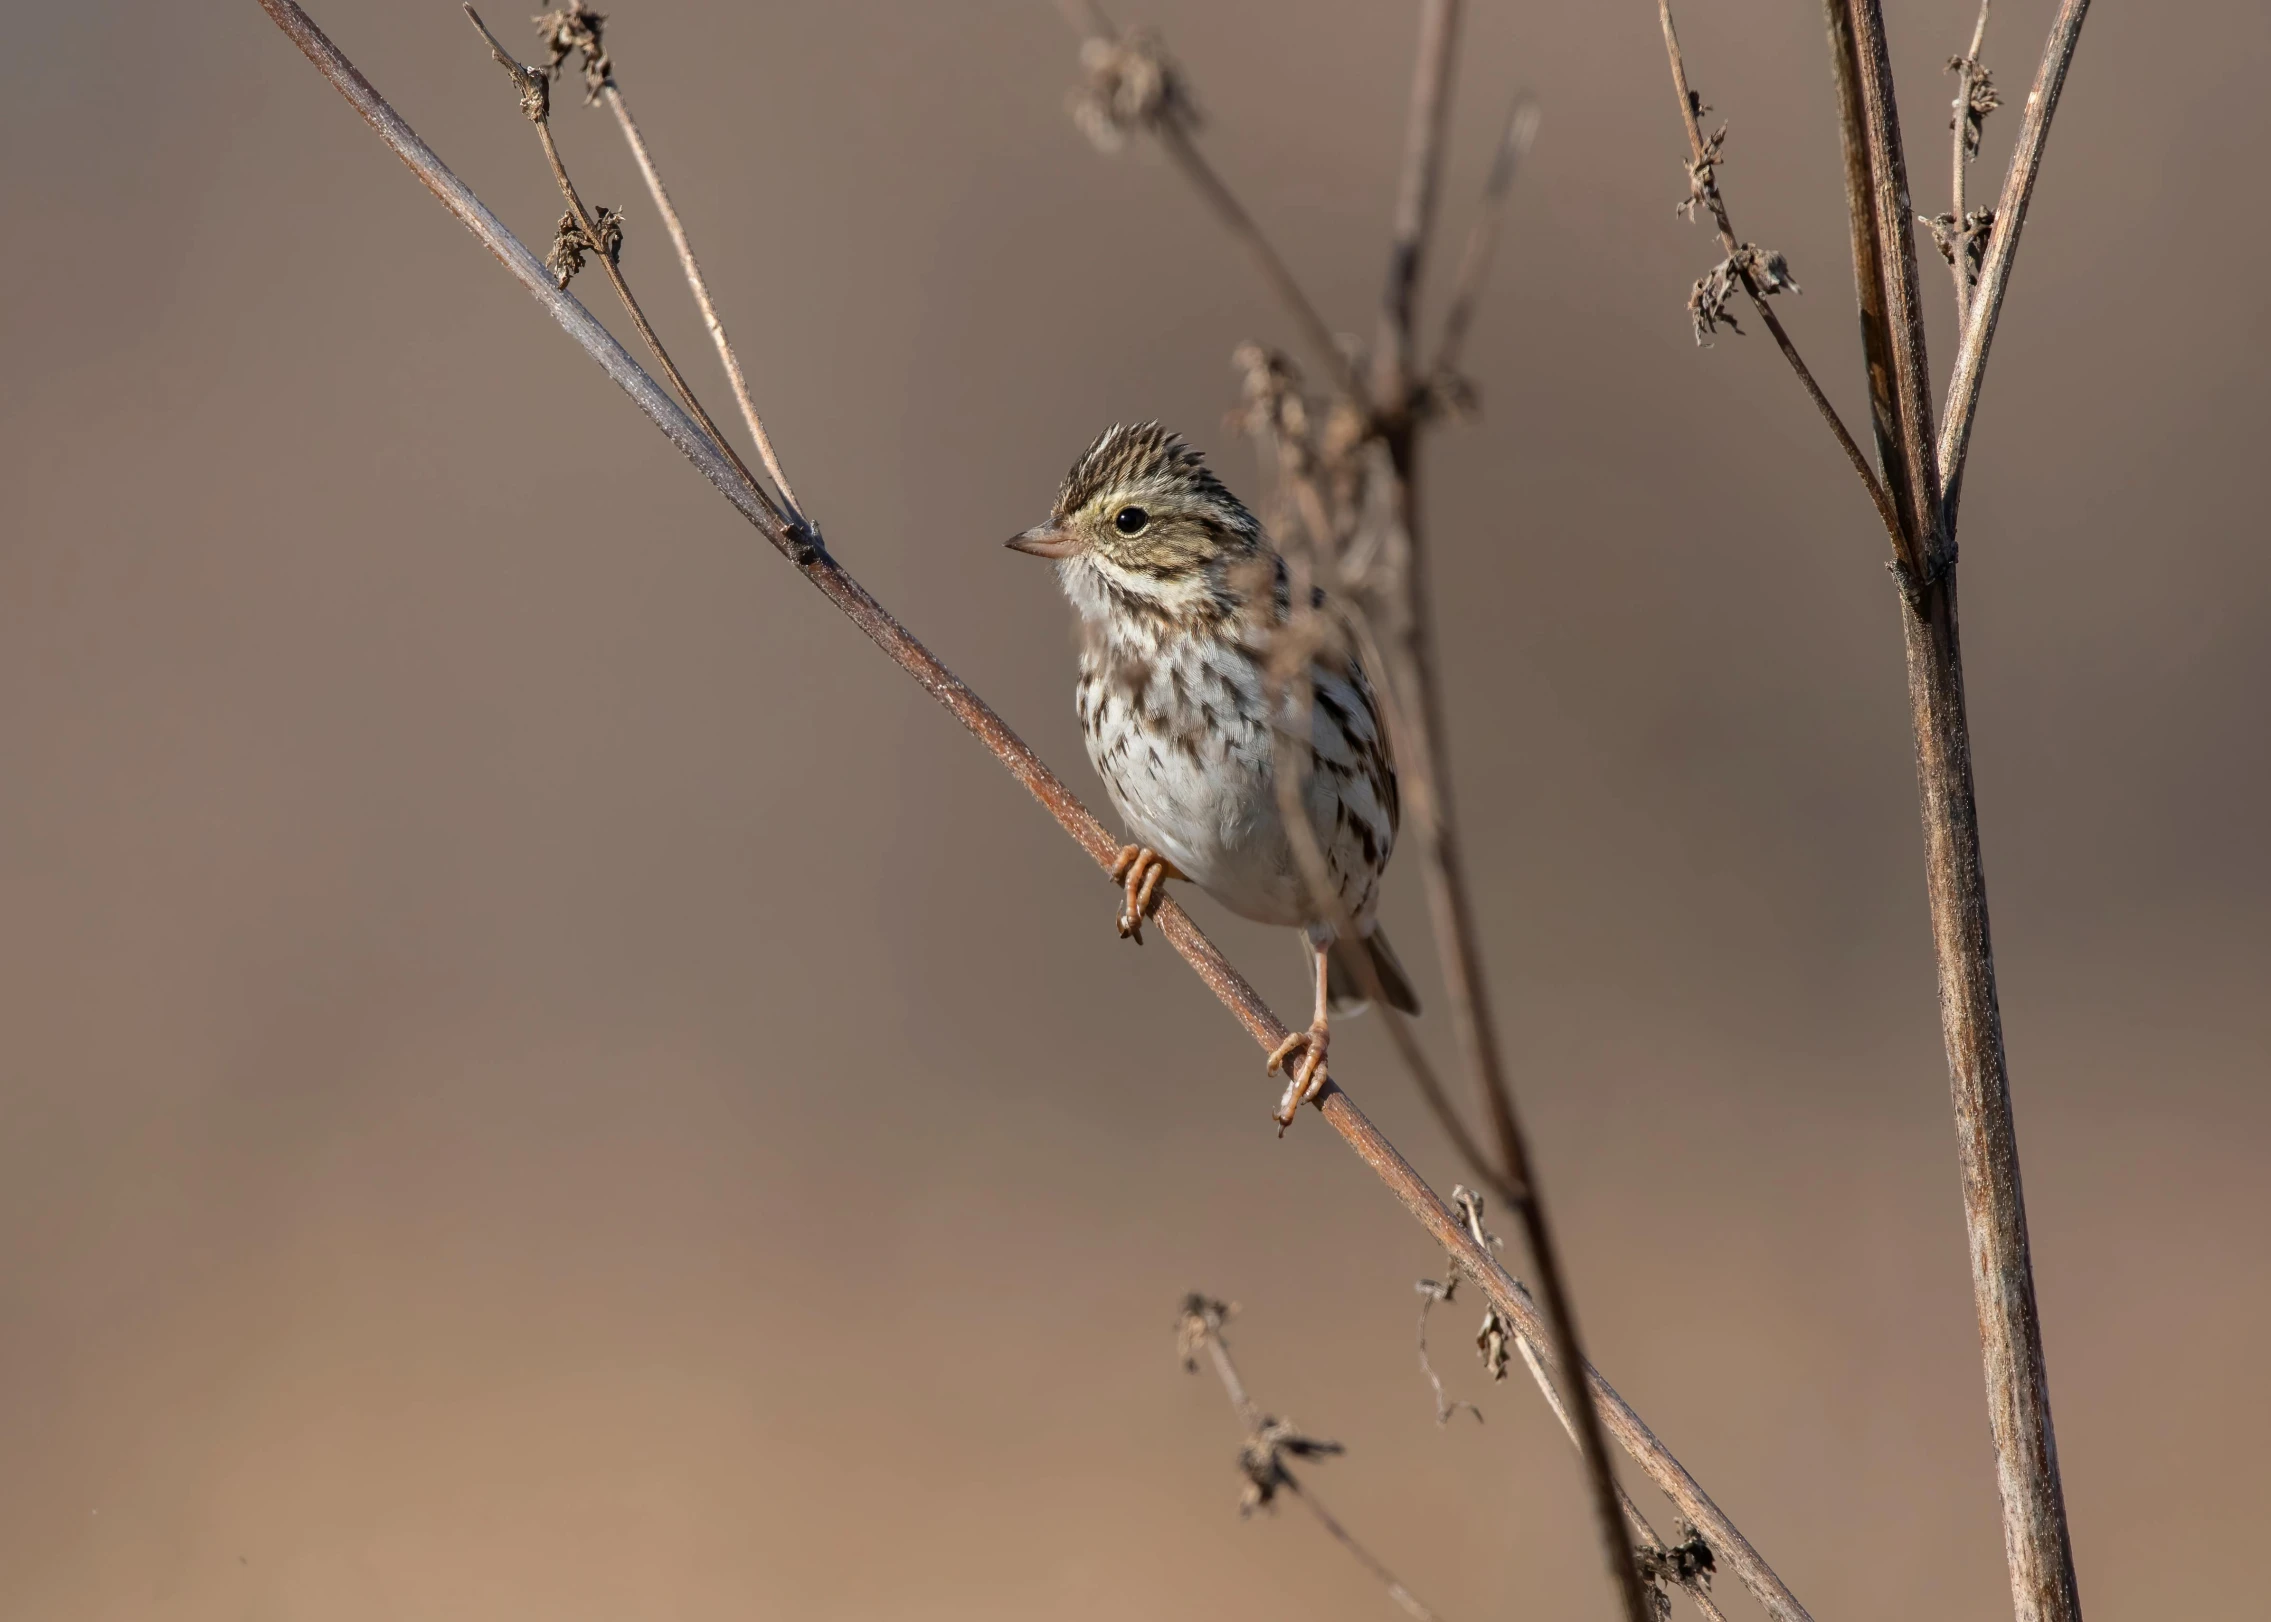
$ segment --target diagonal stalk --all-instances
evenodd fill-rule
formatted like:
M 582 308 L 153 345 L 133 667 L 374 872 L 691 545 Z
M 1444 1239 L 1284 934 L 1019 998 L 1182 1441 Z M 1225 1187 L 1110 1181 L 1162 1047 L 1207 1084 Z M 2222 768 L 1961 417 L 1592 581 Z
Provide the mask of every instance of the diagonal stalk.
M 2062 0 L 2025 106 L 2021 128 L 2006 177 L 1951 378 L 1937 458 L 1949 531 L 1955 528 L 1966 459 L 1988 353 L 2007 292 L 2018 245 L 2041 164 L 2049 130 L 2077 45 L 2090 0 Z
M 646 183 L 652 199 L 677 252 L 691 292 L 718 353 L 756 449 L 793 519 L 802 520 L 802 513 L 753 400 L 743 368 L 730 341 L 684 227 L 637 125 L 611 73 L 605 85 L 605 96 Z
M 1392 223 L 1388 269 L 1373 357 L 1372 397 L 1392 479 L 1395 524 L 1403 539 L 1404 567 L 1399 571 L 1401 635 L 1395 639 L 1393 682 L 1413 723 L 1406 730 L 1407 762 L 1437 945 L 1460 1041 L 1491 1132 L 1497 1168 L 1514 1206 L 1541 1287 L 1560 1364 L 1571 1381 L 1587 1365 L 1572 1290 L 1513 1094 L 1482 964 L 1480 932 L 1453 806 L 1446 713 L 1437 654 L 1432 584 L 1419 481 L 1422 416 L 1415 408 L 1425 381 L 1418 376 L 1418 296 L 1435 222 L 1446 145 L 1460 15 L 1459 0 L 1431 0 L 1422 8 L 1401 178 Z M 1627 1622 L 1654 1622 L 1624 1523 L 1621 1494 L 1598 1416 L 1571 1384 L 1565 1394 L 1577 1418 L 1576 1433 L 1602 1548 Z

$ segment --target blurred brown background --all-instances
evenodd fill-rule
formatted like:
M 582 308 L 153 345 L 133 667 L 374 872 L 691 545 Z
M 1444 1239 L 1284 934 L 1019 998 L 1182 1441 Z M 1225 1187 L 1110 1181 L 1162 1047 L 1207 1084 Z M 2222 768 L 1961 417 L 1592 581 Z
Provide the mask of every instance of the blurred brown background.
M 1317 1488 L 1448 1617 L 1608 1615 L 1569 1454 L 1532 1390 L 1482 1380 L 1465 1307 L 1437 1323 L 1443 1366 L 1490 1419 L 1438 1431 L 1412 1353 L 1413 1281 L 1440 1257 L 1313 1118 L 1277 1142 L 1257 1053 L 1167 951 L 1117 943 L 1109 888 L 990 759 L 762 547 L 399 166 L 251 4 L 10 6 L 0 114 L 8 204 L 0 617 L 0 1609 L 20 1618 L 1386 1617 L 1388 1602 L 1299 1514 L 1240 1524 L 1228 1408 L 1170 1358 L 1173 1305 L 1193 1285 L 1242 1301 L 1235 1343 L 1263 1403 L 1351 1445 Z M 2008 1615 L 1925 920 L 1899 646 L 1881 536 L 1763 334 L 1694 349 L 1680 301 L 1717 250 L 1674 215 L 1683 151 L 1651 6 L 1473 8 L 1446 225 L 1462 232 L 1506 95 L 1533 86 L 1546 112 L 1472 358 L 1488 414 L 1435 458 L 1459 756 L 1502 1002 L 1598 1361 L 1822 1618 Z M 2260 506 L 2265 9 L 2227 1 L 2093 13 L 2057 128 L 1990 377 L 1964 509 L 1967 650 L 1999 959 L 2067 1491 L 2092 1616 L 2228 1615 L 2259 1602 L 2271 1214 L 2271 863 L 2264 851 L 2271 569 Z M 1001 552 L 1095 427 L 1151 414 L 1184 426 L 1248 489 L 1253 463 L 1220 427 L 1236 340 L 1288 337 L 1241 261 L 1152 154 L 1098 158 L 1064 117 L 1073 41 L 1046 4 L 620 4 L 616 63 L 688 215 L 795 480 L 849 564 L 1088 793 L 1071 714 L 1068 617 L 1044 570 Z M 1151 3 L 1211 113 L 1210 148 L 1341 324 L 1369 331 L 1411 50 L 1409 6 Z M 1807 290 L 1785 317 L 1859 422 L 1843 213 L 1817 8 L 1731 0 L 1682 13 L 1693 74 L 1733 129 L 1725 180 L 1740 230 L 1786 251 Z M 509 94 L 452 4 L 325 0 L 316 14 L 424 135 L 531 242 L 559 211 Z M 629 266 L 717 405 L 728 407 L 611 125 L 564 97 L 560 128 L 589 195 L 630 211 Z M 1944 207 L 1947 76 L 1968 3 L 1893 9 L 1920 207 Z M 1458 1173 L 1369 1027 L 1346 1032 L 1344 1080 L 1444 1186 Z M 2016 108 L 2050 0 L 2005 0 L 1986 53 Z M 1220 933 L 1276 997 L 1299 998 L 1293 946 L 1227 919 Z M 1411 870 L 1388 905 L 1416 968 L 1426 934 Z M 1974 188 L 1992 194 L 2017 117 L 2003 112 Z

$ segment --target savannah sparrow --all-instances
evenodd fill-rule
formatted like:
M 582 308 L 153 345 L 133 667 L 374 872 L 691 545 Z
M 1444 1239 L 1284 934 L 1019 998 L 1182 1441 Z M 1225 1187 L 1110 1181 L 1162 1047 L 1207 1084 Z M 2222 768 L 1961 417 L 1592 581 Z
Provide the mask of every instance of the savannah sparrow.
M 1365 980 L 1348 953 L 1367 951 L 1386 1001 L 1409 1013 L 1418 1007 L 1405 975 L 1373 922 L 1380 877 L 1391 853 L 1399 818 L 1396 774 L 1371 686 L 1345 635 L 1319 637 L 1307 660 L 1308 694 L 1272 674 L 1273 645 L 1289 623 L 1289 572 L 1252 515 L 1180 438 L 1151 424 L 1107 429 L 1064 478 L 1049 520 L 1009 540 L 1010 548 L 1054 561 L 1083 631 L 1076 704 L 1091 759 L 1133 837 L 1113 870 L 1124 891 L 1119 933 L 1137 938 L 1163 878 L 1188 878 L 1238 915 L 1303 930 L 1316 974 L 1313 1022 L 1273 1053 L 1268 1068 L 1289 1078 L 1281 1125 L 1324 1081 L 1331 1011 L 1362 1007 Z M 1319 905 L 1288 835 L 1277 787 L 1281 740 L 1303 775 L 1301 799 L 1339 903 Z M 1337 625 L 1335 606 L 1313 591 L 1314 624 Z M 1354 925 L 1355 942 L 1338 939 L 1340 921 Z

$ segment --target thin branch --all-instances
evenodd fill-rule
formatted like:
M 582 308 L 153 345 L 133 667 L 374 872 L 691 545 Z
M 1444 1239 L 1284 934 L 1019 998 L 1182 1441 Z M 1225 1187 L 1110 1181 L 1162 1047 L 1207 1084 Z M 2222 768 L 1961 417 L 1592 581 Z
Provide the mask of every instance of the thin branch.
M 1953 536 L 1971 430 L 1978 404 L 1988 352 L 2007 292 L 2018 244 L 2040 168 L 2051 123 L 2079 38 L 2090 0 L 2063 0 L 2051 27 L 2043 58 L 2027 100 L 2021 127 L 1995 213 L 1994 224 L 1951 377 L 1936 458 L 1949 534 Z
M 1942 521 L 1938 467 L 1933 445 L 1930 375 L 1920 303 L 1909 187 L 1888 49 L 1877 0 L 1836 0 L 1843 8 L 1859 101 L 1848 111 L 1859 120 L 1858 134 L 1868 158 L 1868 194 L 1877 254 L 1876 279 L 1883 298 L 1883 320 L 1889 342 L 1893 420 L 1886 476 L 1906 550 L 1896 552 L 1906 572 L 1901 578 L 1911 605 L 1946 573 L 1953 560 Z M 1845 135 L 1849 150 L 1855 131 Z
M 264 10 L 451 213 L 462 222 L 720 492 L 840 610 L 961 722 L 1048 811 L 1101 868 L 1108 872 L 1121 845 L 987 705 L 881 607 L 808 532 L 793 529 L 738 477 L 718 446 L 641 368 L 581 303 L 556 287 L 539 262 L 449 170 L 319 30 L 295 0 L 257 0 Z M 1465 1231 L 1460 1221 L 1337 1083 L 1329 1080 L 1315 1102 L 1322 1117 L 1437 1243 L 1449 1250 L 1521 1333 L 1546 1347 L 1549 1329 L 1524 1289 Z M 1777 1575 L 1625 1401 L 1588 1365 L 1585 1382 L 1608 1430 L 1779 1622 L 1811 1622 Z M 1153 916 L 1163 935 L 1265 1052 L 1275 1050 L 1290 1032 L 1173 898 L 1161 899 Z
M 570 54 L 581 54 L 588 103 L 607 100 L 676 248 L 691 291 L 725 369 L 753 441 L 792 518 L 802 521 L 802 514 L 753 401 L 741 364 L 730 342 L 686 232 L 615 77 L 613 58 L 602 40 L 606 17 L 589 9 L 585 0 L 570 0 L 566 6 L 533 19 L 546 49 L 545 69 L 555 76 Z
M 1690 145 L 1691 201 L 1703 201 L 1711 211 L 1726 258 L 1724 264 L 1734 274 L 1867 491 L 1896 548 L 1902 544 L 1900 521 L 1887 492 L 1766 300 L 1752 263 L 1761 251 L 1737 240 L 1716 180 L 1718 141 L 1706 142 L 1699 119 L 1701 103 L 1690 87 L 1668 0 L 1659 0 L 1660 20 L 1674 84 Z
M 1094 0 L 1059 0 L 1068 23 L 1083 37 L 1082 58 L 1091 82 L 1075 100 L 1081 123 L 1107 150 L 1132 129 L 1151 135 L 1253 262 L 1268 289 L 1281 304 L 1311 350 L 1351 398 L 1365 399 L 1363 380 L 1340 341 L 1249 212 L 1197 148 L 1193 134 L 1199 120 L 1179 72 L 1153 34 L 1117 28 Z
M 1507 202 L 1520 163 L 1535 139 L 1541 116 L 1538 102 L 1526 92 L 1515 98 L 1497 147 L 1476 218 L 1472 224 L 1462 252 L 1438 348 L 1429 374 L 1439 378 L 1452 374 L 1475 315 L 1503 225 Z
M 1426 0 L 1421 12 L 1402 167 L 1390 234 L 1389 259 L 1373 356 L 1373 397 L 1383 410 L 1399 414 L 1407 410 L 1417 363 L 1418 291 L 1435 224 L 1442 169 L 1444 165 L 1461 10 L 1459 0 Z
M 803 514 L 756 407 L 740 361 L 730 341 L 688 236 L 617 83 L 610 75 L 604 94 L 648 187 L 652 199 L 675 246 L 690 289 L 727 374 L 736 399 L 761 460 L 780 493 L 793 520 L 803 521 Z
M 1429 1317 L 1434 1306 L 1450 1304 L 1454 1300 L 1460 1273 L 1454 1266 L 1443 1281 L 1424 1279 L 1416 1281 L 1415 1288 L 1421 1299 L 1415 1334 L 1418 1363 L 1432 1390 L 1438 1426 L 1445 1426 L 1456 1412 L 1463 1410 L 1471 1414 L 1479 1424 L 1485 1422 L 1482 1410 L 1471 1401 L 1451 1399 L 1430 1355 L 1427 1337 Z
M 616 253 L 603 245 L 601 229 L 581 198 L 566 169 L 549 124 L 549 83 L 544 75 L 524 65 L 507 52 L 470 3 L 463 4 L 464 11 L 521 92 L 524 111 L 536 130 L 557 184 L 585 241 L 593 248 L 615 292 L 682 403 L 763 505 L 778 511 L 773 497 L 757 480 L 716 425 L 675 366 L 621 272 Z
M 1487 991 L 1471 888 L 1455 823 L 1446 714 L 1436 653 L 1434 610 L 1419 489 L 1419 425 L 1414 412 L 1418 282 L 1432 235 L 1446 142 L 1459 19 L 1459 0 L 1429 0 L 1422 12 L 1408 111 L 1405 156 L 1394 212 L 1380 332 L 1373 351 L 1375 406 L 1392 475 L 1396 524 L 1403 538 L 1403 619 L 1398 686 L 1416 710 L 1410 766 L 1439 952 L 1466 1056 L 1493 1137 L 1502 1185 L 1522 1223 L 1528 1252 L 1537 1271 L 1562 1368 L 1570 1371 L 1570 1399 L 1578 1398 L 1577 1372 L 1587 1366 L 1574 1300 L 1510 1083 Z M 1627 1622 L 1654 1622 L 1617 1503 L 1620 1491 L 1599 1419 L 1590 1405 L 1577 1401 L 1580 1448 L 1604 1552 Z
M 1981 71 L 1980 61 L 1992 0 L 1981 0 L 1974 31 L 1967 51 L 1951 65 L 1958 79 L 1951 120 L 1951 209 L 1949 222 L 1953 251 L 1949 253 L 1958 328 L 1966 321 L 1972 279 L 1972 265 L 1967 230 L 1966 179 L 1968 165 L 1977 154 L 1976 125 L 1973 106 L 1975 78 Z
M 1361 382 L 1345 350 L 1304 293 L 1279 254 L 1181 126 L 1168 123 L 1157 133 L 1161 145 L 1222 223 L 1248 253 L 1264 281 L 1286 309 L 1314 353 L 1355 397 L 1363 398 Z
M 1708 1544 L 1703 1547 L 1699 1571 L 1688 1562 L 1679 1561 L 1620 1483 L 1618 1491 L 1622 1512 L 1641 1549 L 1654 1558 L 1649 1562 L 1666 1580 L 1678 1582 L 1708 1622 L 1727 1622 L 1710 1593 L 1707 1574 L 1711 1568 Z M 1517 1347 L 1526 1367 L 1574 1445 L 1579 1441 L 1567 1404 L 1539 1359 L 1538 1351 L 1526 1337 L 1516 1336 Z
M 1187 1371 L 1196 1371 L 1198 1353 L 1205 1352 L 1247 1434 L 1238 1463 L 1248 1482 L 1241 1513 L 1268 1506 L 1280 1492 L 1292 1494 L 1327 1533 L 1382 1584 L 1391 1599 L 1418 1622 L 1439 1622 L 1439 1618 L 1376 1556 L 1352 1534 L 1291 1471 L 1286 1457 L 1323 1458 L 1341 1454 L 1342 1445 L 1304 1436 L 1293 1425 L 1262 1413 L 1251 1399 L 1231 1357 L 1222 1329 L 1233 1308 L 1196 1292 L 1186 1295 L 1178 1325 L 1178 1350 Z
M 1461 1043 L 1491 1127 L 1496 1151 L 1490 1179 L 1521 1218 L 1527 1247 L 1546 1295 L 1561 1370 L 1586 1368 L 1579 1325 L 1537 1176 L 1507 1081 L 1494 1014 L 1484 986 L 1480 939 L 1452 806 L 1446 756 L 1430 745 L 1444 735 L 1443 705 L 1433 654 L 1432 610 L 1419 522 L 1415 436 L 1403 433 L 1398 482 L 1412 612 L 1397 671 L 1400 686 L 1415 695 L 1419 719 L 1408 733 L 1403 767 L 1423 793 L 1412 795 L 1437 943 Z M 1634 1622 L 1651 1622 L 1621 1523 L 1614 1477 L 1596 1414 L 1584 1407 L 1580 1449 L 1623 1608 Z

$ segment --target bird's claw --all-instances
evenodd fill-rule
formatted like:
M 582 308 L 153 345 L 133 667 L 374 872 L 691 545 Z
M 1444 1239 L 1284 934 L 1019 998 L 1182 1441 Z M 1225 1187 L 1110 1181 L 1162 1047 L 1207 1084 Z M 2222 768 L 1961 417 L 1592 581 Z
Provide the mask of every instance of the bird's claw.
M 1330 1034 L 1324 1025 L 1318 1024 L 1289 1035 L 1270 1055 L 1267 1066 L 1268 1074 L 1285 1074 L 1288 1083 L 1275 1116 L 1281 1135 L 1290 1125 L 1299 1107 L 1317 1098 L 1328 1078 L 1326 1064 Z
M 1131 844 L 1122 847 L 1111 869 L 1112 879 L 1123 886 L 1124 901 L 1116 922 L 1119 936 L 1143 944 L 1142 926 L 1158 896 L 1161 883 L 1168 877 L 1180 876 L 1167 860 L 1148 847 Z

